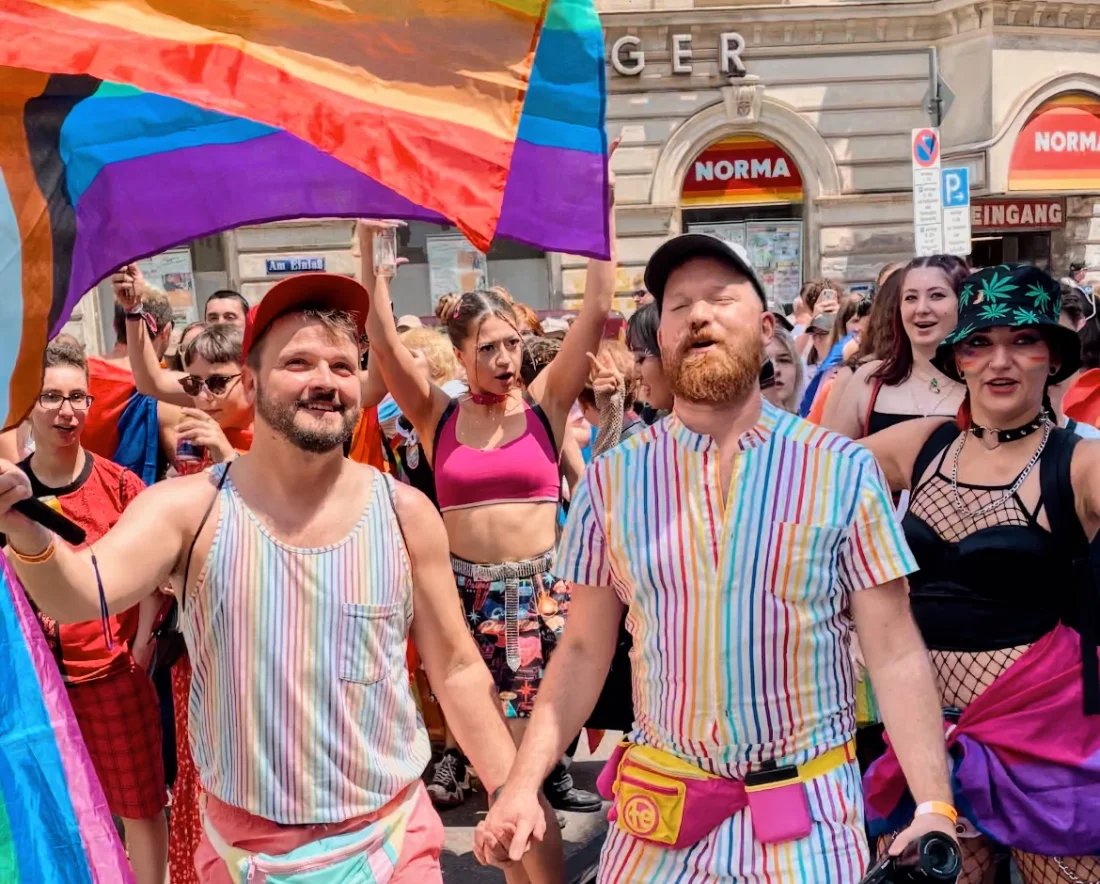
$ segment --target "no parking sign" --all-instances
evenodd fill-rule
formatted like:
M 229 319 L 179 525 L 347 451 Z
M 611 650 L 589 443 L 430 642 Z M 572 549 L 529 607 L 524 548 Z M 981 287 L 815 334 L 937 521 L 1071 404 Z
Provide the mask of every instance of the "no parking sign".
M 918 257 L 942 253 L 944 249 L 943 214 L 941 199 L 940 142 L 939 129 L 926 127 L 912 130 L 912 151 L 914 227 L 915 252 Z

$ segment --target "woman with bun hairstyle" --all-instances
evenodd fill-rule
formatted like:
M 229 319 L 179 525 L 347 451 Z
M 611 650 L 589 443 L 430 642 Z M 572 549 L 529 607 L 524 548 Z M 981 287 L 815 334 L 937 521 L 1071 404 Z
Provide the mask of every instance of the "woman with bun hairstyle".
M 447 333 L 470 388 L 455 399 L 427 380 L 399 339 L 390 300 L 388 276 L 375 277 L 367 328 L 373 358 L 398 406 L 412 424 L 434 472 L 437 498 L 448 532 L 454 573 L 470 629 L 494 678 L 503 710 L 518 744 L 535 701 L 547 661 L 561 635 L 569 607 L 569 587 L 552 575 L 561 493 L 559 454 L 571 409 L 590 377 L 590 355 L 598 352 L 615 287 L 615 262 L 590 260 L 583 305 L 553 361 L 525 388 L 521 378 L 524 330 L 509 299 L 494 291 L 464 292 L 445 319 Z M 558 827 L 551 814 L 544 839 L 524 869 L 539 880 L 560 882 L 562 862 Z M 559 809 L 599 810 L 599 797 L 576 790 L 562 764 L 543 785 L 550 803 Z M 359 232 L 364 268 L 373 268 L 373 232 L 380 222 L 361 222 Z M 613 201 L 609 199 L 610 243 L 615 243 Z

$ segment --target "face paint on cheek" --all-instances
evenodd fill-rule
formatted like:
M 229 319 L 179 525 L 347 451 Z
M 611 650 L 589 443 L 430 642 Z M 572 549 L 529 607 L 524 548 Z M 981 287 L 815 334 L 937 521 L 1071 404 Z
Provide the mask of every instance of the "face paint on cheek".
M 989 361 L 988 356 L 983 355 L 983 351 L 976 348 L 963 345 L 956 350 L 956 360 L 959 370 L 968 375 L 976 373 L 982 369 Z
M 1036 368 L 1049 362 L 1049 356 L 1045 348 L 1037 347 L 1022 350 L 1019 355 L 1020 362 L 1030 368 Z

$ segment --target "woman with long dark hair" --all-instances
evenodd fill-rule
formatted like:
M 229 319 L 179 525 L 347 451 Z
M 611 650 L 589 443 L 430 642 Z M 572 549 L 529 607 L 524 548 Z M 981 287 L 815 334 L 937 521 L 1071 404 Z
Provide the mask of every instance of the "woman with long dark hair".
M 841 396 L 825 410 L 824 426 L 856 440 L 900 422 L 928 416 L 954 416 L 965 394 L 962 385 L 943 374 L 931 363 L 938 345 L 956 325 L 959 305 L 958 292 L 969 271 L 962 259 L 947 254 L 913 259 L 901 272 L 898 306 L 893 315 L 894 347 L 884 357 L 861 366 Z

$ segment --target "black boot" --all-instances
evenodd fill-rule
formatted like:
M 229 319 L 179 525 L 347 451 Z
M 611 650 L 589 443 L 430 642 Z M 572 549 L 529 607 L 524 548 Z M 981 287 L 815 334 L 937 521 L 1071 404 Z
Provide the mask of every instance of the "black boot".
M 598 812 L 602 807 L 602 799 L 597 794 L 575 788 L 572 777 L 565 762 L 560 760 L 543 783 L 543 791 L 549 803 L 554 810 L 588 813 Z

